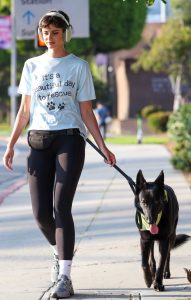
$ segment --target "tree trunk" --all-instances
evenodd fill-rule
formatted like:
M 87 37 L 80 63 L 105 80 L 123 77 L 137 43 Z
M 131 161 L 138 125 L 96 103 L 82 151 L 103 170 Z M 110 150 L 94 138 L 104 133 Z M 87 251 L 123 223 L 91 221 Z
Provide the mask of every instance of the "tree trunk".
M 177 76 L 175 80 L 174 89 L 174 98 L 173 111 L 177 111 L 183 103 L 183 99 L 181 93 L 181 89 L 182 73 L 182 65 L 180 65 L 179 68 Z

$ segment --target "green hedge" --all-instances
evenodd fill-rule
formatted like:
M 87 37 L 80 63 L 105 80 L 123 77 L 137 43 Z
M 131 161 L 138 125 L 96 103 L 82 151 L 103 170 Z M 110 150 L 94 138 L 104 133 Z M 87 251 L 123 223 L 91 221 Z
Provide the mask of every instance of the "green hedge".
M 148 118 L 150 114 L 160 111 L 162 111 L 161 107 L 156 105 L 148 105 L 144 107 L 143 107 L 141 111 L 141 116 L 146 119 Z
M 155 132 L 166 132 L 167 130 L 167 125 L 171 112 L 167 112 L 159 111 L 160 112 L 156 112 L 149 115 L 147 119 L 148 120 L 148 124 L 149 128 Z
M 169 137 L 175 142 L 175 146 L 174 151 L 172 158 L 172 162 L 175 168 L 180 169 L 186 171 L 191 171 L 191 104 L 186 104 L 182 106 L 181 106 L 179 110 L 171 115 L 167 126 L 168 128 Z

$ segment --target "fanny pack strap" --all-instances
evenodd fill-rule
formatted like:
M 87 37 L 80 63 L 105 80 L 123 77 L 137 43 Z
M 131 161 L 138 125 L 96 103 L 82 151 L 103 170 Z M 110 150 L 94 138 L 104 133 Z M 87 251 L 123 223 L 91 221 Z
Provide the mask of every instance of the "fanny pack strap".
M 34 134 L 32 133 L 39 135 L 75 135 L 80 134 L 80 130 L 77 128 L 67 128 L 69 129 L 57 130 L 52 131 L 42 130 L 30 130 L 29 133 Z

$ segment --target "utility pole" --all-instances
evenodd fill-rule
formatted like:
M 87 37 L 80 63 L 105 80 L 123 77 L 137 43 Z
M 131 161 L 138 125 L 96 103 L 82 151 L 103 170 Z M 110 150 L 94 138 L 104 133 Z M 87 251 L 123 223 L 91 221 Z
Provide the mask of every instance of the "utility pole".
M 10 88 L 11 106 L 11 114 L 10 112 L 11 126 L 13 127 L 15 121 L 16 115 L 16 73 L 17 66 L 16 61 L 17 54 L 16 43 L 16 27 L 15 8 L 15 0 L 11 0 L 11 81 L 10 79 L 11 84 Z
M 165 23 L 167 18 L 166 13 L 167 8 L 167 4 L 166 4 L 161 1 L 160 4 L 160 13 L 161 23 Z

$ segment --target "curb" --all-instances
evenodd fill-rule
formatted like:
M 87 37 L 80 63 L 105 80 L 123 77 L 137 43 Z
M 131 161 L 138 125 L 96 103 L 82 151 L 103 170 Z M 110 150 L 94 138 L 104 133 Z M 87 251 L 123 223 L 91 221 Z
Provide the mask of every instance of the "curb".
M 19 189 L 24 185 L 27 183 L 27 179 L 25 178 L 21 178 L 23 179 L 20 179 L 13 184 L 11 185 L 7 188 L 1 193 L 0 194 L 0 205 L 4 202 L 5 198 L 9 196 L 9 195 L 13 193 Z

